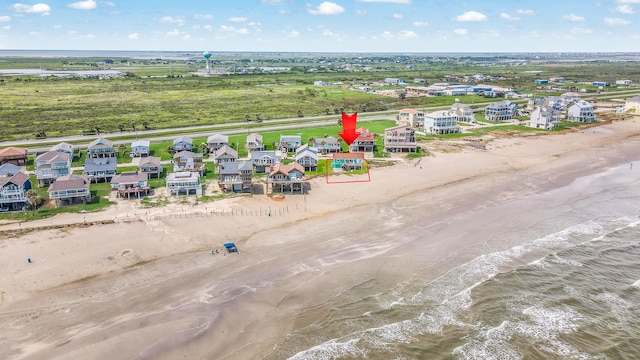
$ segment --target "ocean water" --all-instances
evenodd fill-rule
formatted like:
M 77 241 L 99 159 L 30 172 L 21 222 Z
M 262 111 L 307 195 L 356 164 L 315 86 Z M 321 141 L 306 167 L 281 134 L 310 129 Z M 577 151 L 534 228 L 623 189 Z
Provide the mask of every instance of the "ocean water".
M 471 222 L 480 218 L 488 223 L 501 222 L 488 228 L 505 230 L 472 233 L 466 236 L 489 237 L 492 244 L 515 244 L 477 256 L 434 279 L 424 276 L 430 269 L 423 269 L 382 293 L 376 293 L 376 286 L 359 285 L 313 310 L 321 315 L 304 326 L 292 332 L 265 357 L 271 359 L 624 359 L 640 359 L 640 174 L 630 170 L 627 163 L 575 181 L 566 187 L 512 201 L 459 217 L 456 221 Z M 443 232 L 433 230 L 433 225 L 423 225 L 415 241 Z M 405 200 L 401 211 L 415 211 L 425 199 Z

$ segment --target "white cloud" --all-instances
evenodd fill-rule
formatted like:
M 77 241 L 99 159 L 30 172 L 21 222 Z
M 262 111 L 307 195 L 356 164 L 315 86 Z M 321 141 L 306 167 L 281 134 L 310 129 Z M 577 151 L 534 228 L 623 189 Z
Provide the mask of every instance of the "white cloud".
M 278 13 L 281 15 L 288 15 L 292 12 L 288 10 L 280 10 Z
M 84 0 L 86 1 L 81 1 L 72 3 L 67 5 L 67 7 L 74 9 L 83 10 L 91 10 L 96 8 L 97 4 L 95 0 Z
M 7 31 L 11 29 L 11 26 L 10 25 L 6 25 L 2 27 L 3 30 L 7 30 Z
M 310 14 L 315 15 L 334 15 L 343 13 L 346 9 L 341 6 L 332 2 L 325 1 L 315 8 L 310 7 L 307 9 Z
M 399 40 L 414 39 L 419 37 L 414 31 L 408 30 L 403 30 L 398 33 L 397 37 Z
M 414 26 L 419 27 L 427 26 L 430 24 L 427 22 L 416 21 L 414 22 L 413 23 Z
M 533 15 L 534 13 L 534 11 L 530 9 L 519 9 L 515 12 L 518 14 L 523 15 Z
M 457 21 L 464 22 L 474 22 L 485 21 L 488 19 L 487 16 L 479 12 L 473 11 L 468 11 L 464 13 L 453 18 Z
M 161 24 L 162 23 L 177 24 L 177 25 L 182 26 L 184 25 L 184 21 L 185 21 L 184 17 L 178 16 L 180 17 L 165 16 L 160 19 Z
M 289 0 L 261 0 L 262 5 L 263 4 L 272 5 L 283 5 L 289 2 Z
M 248 34 L 249 32 L 249 30 L 245 28 L 241 28 L 237 29 L 234 27 L 233 26 L 221 25 L 220 28 L 223 31 L 227 33 L 239 34 L 241 35 Z
M 581 16 L 576 15 L 572 13 L 571 14 L 565 15 L 564 14 L 563 19 L 570 21 L 575 22 L 585 21 L 585 18 Z
M 53 28 L 57 30 L 61 29 L 64 27 L 61 25 L 54 25 Z
M 11 20 L 10 16 L 0 16 L 0 22 L 9 22 Z
M 640 4 L 640 0 L 616 0 L 616 3 L 629 4 Z
M 128 35 L 128 39 L 133 40 L 137 40 L 139 38 L 139 34 L 137 33 L 133 33 Z
M 110 1 L 106 1 L 104 2 L 101 3 L 105 6 L 114 7 L 116 6 L 116 4 Z
M 396 13 L 392 15 L 393 19 L 400 20 L 401 20 L 405 17 L 404 16 L 403 14 Z
M 207 14 L 197 14 L 193 17 L 197 20 L 212 20 L 214 18 L 213 15 Z
M 367 10 L 356 10 L 355 13 L 356 16 L 366 16 L 368 14 Z
M 627 20 L 620 18 L 612 18 L 606 17 L 604 20 L 605 23 L 609 26 L 624 26 L 630 24 L 631 22 Z
M 165 33 L 167 34 L 165 35 L 170 36 L 179 36 L 183 33 L 181 31 L 177 29 L 174 29 Z
M 20 3 L 17 3 L 13 5 L 13 7 L 16 12 L 36 13 L 40 13 L 43 15 L 49 15 L 51 10 L 50 6 L 46 4 L 42 3 L 40 3 L 33 5 L 28 5 Z
M 463 28 L 455 28 L 453 32 L 458 35 L 463 36 L 467 35 L 468 34 L 468 30 Z
M 631 6 L 627 5 L 620 5 L 615 8 L 615 11 L 620 13 L 627 14 L 634 14 L 635 12 L 633 8 Z
M 508 20 L 516 21 L 521 20 L 519 19 L 521 18 L 512 16 L 507 13 L 502 13 L 500 14 L 501 18 Z
M 570 30 L 571 35 L 572 34 L 591 34 L 592 32 L 592 30 L 587 28 L 583 28 L 575 27 Z
M 406 4 L 411 4 L 412 2 L 412 0 L 356 0 L 360 2 L 371 3 L 387 3 Z
M 285 35 L 290 38 L 295 38 L 299 37 L 300 33 L 299 32 L 295 30 L 292 30 L 288 32 L 285 32 Z
M 246 22 L 249 20 L 245 17 L 232 17 L 228 19 L 228 21 L 233 22 L 241 23 L 242 22 Z

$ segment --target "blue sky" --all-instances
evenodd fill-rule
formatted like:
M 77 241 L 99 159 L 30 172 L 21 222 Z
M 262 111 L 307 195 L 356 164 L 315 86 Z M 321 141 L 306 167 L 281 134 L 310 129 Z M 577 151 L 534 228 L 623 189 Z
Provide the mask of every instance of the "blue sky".
M 103 50 L 248 51 L 355 52 L 578 52 L 640 51 L 640 0 L 368 0 L 115 0 L 104 1 L 98 0 L 69 1 L 59 0 L 35 0 L 43 2 L 15 2 L 0 0 L 0 49 Z

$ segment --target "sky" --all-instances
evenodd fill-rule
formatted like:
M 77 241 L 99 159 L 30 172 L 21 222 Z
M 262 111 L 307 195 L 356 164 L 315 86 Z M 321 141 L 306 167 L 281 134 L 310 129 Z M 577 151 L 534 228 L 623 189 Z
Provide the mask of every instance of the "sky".
M 342 0 L 81 0 L 35 0 L 43 2 L 16 2 L 0 0 L 0 49 L 51 50 L 121 50 L 291 52 L 401 52 L 409 53 L 432 52 L 640 52 L 640 0 Z

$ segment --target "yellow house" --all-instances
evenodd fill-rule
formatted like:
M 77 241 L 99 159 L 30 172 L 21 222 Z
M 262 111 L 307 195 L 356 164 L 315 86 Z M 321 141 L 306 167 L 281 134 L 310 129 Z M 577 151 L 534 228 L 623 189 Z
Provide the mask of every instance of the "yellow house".
M 626 113 L 638 115 L 640 115 L 640 95 L 627 99 L 625 105 L 624 109 Z

